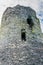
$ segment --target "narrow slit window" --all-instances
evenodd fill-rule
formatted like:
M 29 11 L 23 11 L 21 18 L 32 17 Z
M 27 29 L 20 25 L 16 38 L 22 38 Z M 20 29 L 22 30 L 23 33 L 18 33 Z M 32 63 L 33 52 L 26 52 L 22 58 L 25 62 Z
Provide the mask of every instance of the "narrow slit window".
M 23 40 L 26 41 L 26 34 L 25 29 L 22 29 L 21 32 L 21 36 L 22 42 Z

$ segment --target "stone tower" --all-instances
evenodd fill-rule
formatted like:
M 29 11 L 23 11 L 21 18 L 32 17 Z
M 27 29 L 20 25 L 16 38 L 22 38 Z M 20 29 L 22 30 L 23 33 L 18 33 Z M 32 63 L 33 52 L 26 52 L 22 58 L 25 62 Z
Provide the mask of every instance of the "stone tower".
M 37 53 L 35 49 L 36 48 L 40 47 L 41 40 L 40 42 L 39 37 L 41 32 L 39 19 L 36 17 L 36 12 L 32 9 L 30 7 L 26 7 L 18 5 L 16 6 L 12 8 L 13 7 L 8 7 L 3 14 L 1 26 L 2 27 L 1 30 L 1 43 L 4 50 L 3 49 L 4 53 L 2 55 L 4 56 L 4 60 L 0 60 L 2 61 L 5 62 L 1 64 L 3 65 L 7 64 L 5 65 L 36 65 L 34 64 L 39 65 L 35 62 L 38 61 L 38 62 L 40 61 L 35 59 L 37 58 L 38 60 L 39 56 L 38 57 L 37 54 L 38 52 L 38 56 L 39 55 L 38 51 Z M 36 54 L 36 56 L 33 55 Z M 36 47 L 35 46 L 36 43 Z M 38 45 L 39 43 L 39 47 Z M 6 56 L 5 54 L 6 52 Z
M 9 31 L 8 31 L 8 35 L 11 36 L 12 39 L 12 35 L 14 37 L 14 40 L 16 40 L 18 43 L 20 39 L 22 41 L 22 39 L 23 37 L 26 37 L 24 38 L 26 42 L 28 39 L 33 37 L 33 34 L 36 34 L 37 35 L 37 34 L 40 34 L 41 31 L 41 29 L 40 29 L 40 23 L 37 17 L 36 17 L 36 14 L 35 11 L 29 7 L 23 7 L 23 6 L 20 6 L 18 5 L 12 8 L 10 7 L 6 9 L 6 11 L 4 13 L 2 18 L 2 27 L 7 27 Z M 5 32 L 4 32 L 5 33 Z M 24 34 L 23 34 L 24 33 Z M 10 35 L 9 34 L 10 34 Z M 24 36 L 23 35 L 24 35 Z

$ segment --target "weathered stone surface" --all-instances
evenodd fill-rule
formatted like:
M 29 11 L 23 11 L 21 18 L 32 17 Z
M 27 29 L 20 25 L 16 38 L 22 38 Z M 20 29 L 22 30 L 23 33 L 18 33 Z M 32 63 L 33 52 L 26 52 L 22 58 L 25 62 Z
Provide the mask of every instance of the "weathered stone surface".
M 0 65 L 43 65 L 43 35 L 41 38 L 41 34 L 40 23 L 37 17 L 36 18 L 36 14 L 34 10 L 29 7 L 26 7 L 18 5 L 12 8 L 11 7 L 7 8 L 3 15 L 2 20 L 2 22 L 0 34 L 1 38 L 0 36 Z M 27 19 L 30 15 L 34 24 L 34 27 L 33 25 L 32 30 L 27 23 Z M 23 40 L 22 42 L 21 35 L 21 29 L 25 29 L 26 33 L 26 41 Z

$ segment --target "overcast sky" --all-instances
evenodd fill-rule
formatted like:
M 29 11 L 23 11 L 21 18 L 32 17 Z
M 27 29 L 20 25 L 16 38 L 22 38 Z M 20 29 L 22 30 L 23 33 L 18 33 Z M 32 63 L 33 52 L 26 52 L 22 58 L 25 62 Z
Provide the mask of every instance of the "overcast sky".
M 1 20 L 3 12 L 4 12 L 7 7 L 12 7 L 18 4 L 26 6 L 30 6 L 32 8 L 36 11 L 37 15 L 40 19 L 41 24 L 41 28 L 43 28 L 43 23 L 42 25 L 43 21 L 42 23 L 43 19 L 40 18 L 43 18 L 43 17 L 40 13 L 41 11 L 39 10 L 43 8 L 40 7 L 43 7 L 43 0 L 0 0 L 0 23 L 1 25 Z M 43 13 L 43 12 L 42 11 L 42 13 Z M 43 31 L 43 30 L 42 29 L 42 31 Z

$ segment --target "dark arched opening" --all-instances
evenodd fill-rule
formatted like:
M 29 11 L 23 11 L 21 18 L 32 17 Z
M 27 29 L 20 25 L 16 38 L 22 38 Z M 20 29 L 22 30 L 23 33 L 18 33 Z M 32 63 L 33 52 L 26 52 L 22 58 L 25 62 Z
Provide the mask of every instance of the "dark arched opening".
M 29 24 L 29 28 L 30 26 L 31 30 L 34 24 L 32 19 L 30 15 L 27 19 L 27 24 Z

